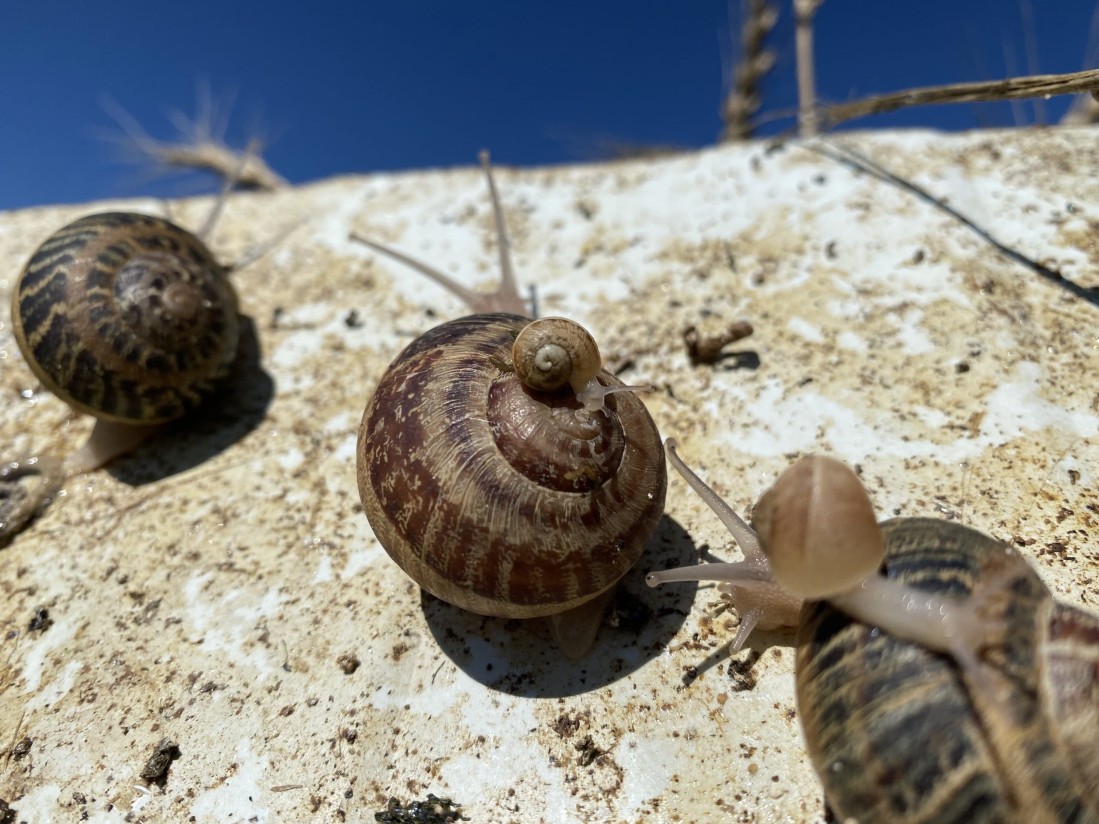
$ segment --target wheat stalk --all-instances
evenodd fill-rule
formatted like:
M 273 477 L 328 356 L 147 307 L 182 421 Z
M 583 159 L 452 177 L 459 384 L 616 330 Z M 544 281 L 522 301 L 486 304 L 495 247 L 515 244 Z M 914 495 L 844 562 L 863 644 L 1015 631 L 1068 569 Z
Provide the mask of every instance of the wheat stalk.
M 764 78 L 772 69 L 776 60 L 775 50 L 765 47 L 766 40 L 775 27 L 778 17 L 777 9 L 765 0 L 742 0 L 740 16 L 741 24 L 740 59 L 733 72 L 733 86 L 722 104 L 722 118 L 724 125 L 720 138 L 722 142 L 749 139 L 754 130 L 753 118 L 762 106 L 760 86 Z
M 115 120 L 132 150 L 136 150 L 140 161 L 153 163 L 162 167 L 211 172 L 223 180 L 233 179 L 237 187 L 270 191 L 287 186 L 287 181 L 275 172 L 262 158 L 260 141 L 254 139 L 245 150 L 235 150 L 226 144 L 221 135 L 225 126 L 215 111 L 215 106 L 209 91 L 200 88 L 198 114 L 192 119 L 177 111 L 170 112 L 170 118 L 181 135 L 179 141 L 161 141 L 151 136 L 145 129 L 125 108 L 107 96 L 99 102 L 104 110 Z

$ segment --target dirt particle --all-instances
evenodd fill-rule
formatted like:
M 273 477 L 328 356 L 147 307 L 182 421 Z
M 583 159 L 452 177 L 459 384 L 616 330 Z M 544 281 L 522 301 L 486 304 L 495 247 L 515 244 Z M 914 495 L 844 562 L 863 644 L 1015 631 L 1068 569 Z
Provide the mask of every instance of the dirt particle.
M 338 666 L 345 675 L 352 675 L 360 666 L 362 662 L 354 653 L 343 653 L 335 660 Z
M 171 764 L 181 756 L 181 751 L 177 743 L 168 738 L 163 738 L 157 745 L 152 754 L 141 769 L 140 777 L 150 783 L 154 783 L 162 787 L 165 785 Z
M 11 748 L 11 757 L 16 761 L 20 761 L 29 754 L 32 746 L 32 739 L 29 737 L 25 737 Z
M 753 690 L 757 682 L 757 678 L 754 672 L 754 666 L 760 658 L 760 653 L 755 650 L 750 650 L 747 656 L 742 659 L 731 660 L 728 665 L 728 674 L 731 684 L 731 688 L 737 692 Z
M 695 366 L 702 364 L 713 364 L 723 359 L 740 357 L 737 353 L 722 353 L 724 347 L 750 336 L 754 332 L 751 324 L 745 321 L 737 321 L 732 323 L 724 330 L 715 334 L 702 334 L 694 324 L 683 331 L 683 338 L 691 364 Z
M 40 606 L 35 608 L 33 616 L 28 625 L 29 631 L 36 632 L 34 631 L 44 632 L 50 628 L 54 623 L 47 608 Z
M 568 738 L 575 734 L 583 723 L 587 720 L 585 716 L 581 714 L 571 715 L 561 714 L 550 727 L 562 738 Z
M 448 798 L 441 798 L 429 793 L 425 801 L 414 801 L 406 805 L 395 797 L 390 797 L 385 810 L 374 814 L 374 821 L 386 824 L 448 824 L 459 821 L 468 821 L 469 819 L 461 814 L 461 805 Z
M 594 762 L 597 758 L 603 754 L 603 751 L 595 745 L 591 735 L 585 735 L 574 744 L 574 748 L 579 752 L 577 760 L 580 766 L 588 766 Z

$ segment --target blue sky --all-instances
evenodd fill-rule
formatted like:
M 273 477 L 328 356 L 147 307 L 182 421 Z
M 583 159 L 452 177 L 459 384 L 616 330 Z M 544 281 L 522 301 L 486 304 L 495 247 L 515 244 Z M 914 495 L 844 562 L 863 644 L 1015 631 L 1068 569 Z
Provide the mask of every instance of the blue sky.
M 276 170 L 295 183 L 343 173 L 473 164 L 478 148 L 489 147 L 500 164 L 533 165 L 598 159 L 614 144 L 668 144 L 698 148 L 716 140 L 727 65 L 736 51 L 729 16 L 740 0 L 493 2 L 458 3 L 441 0 L 310 4 L 209 2 L 16 2 L 5 3 L 0 29 L 0 209 L 146 194 L 173 196 L 213 190 L 210 179 L 176 176 L 150 183 L 140 168 L 118 162 L 119 149 L 102 135 L 121 133 L 100 102 L 108 95 L 159 138 L 175 137 L 167 111 L 195 112 L 197 87 L 233 101 L 227 139 L 238 146 L 254 133 L 269 139 L 265 156 Z M 1027 72 L 1026 7 L 1032 5 L 1038 68 L 1047 73 L 1085 69 L 1095 0 L 927 0 L 917 3 L 826 0 L 817 18 L 817 74 L 821 98 L 837 101 L 918 85 L 996 78 Z M 858 122 L 865 128 L 923 126 L 956 129 L 1015 124 L 1016 113 L 1006 104 L 915 109 Z M 764 89 L 764 110 L 778 113 L 795 105 L 790 0 L 775 0 L 783 16 L 772 42 L 779 48 L 778 63 Z M 1066 98 L 1046 103 L 1046 119 L 1056 119 L 1068 104 Z M 768 127 L 773 134 L 792 125 L 782 119 Z M 1026 108 L 1023 121 L 1034 122 L 1034 109 Z

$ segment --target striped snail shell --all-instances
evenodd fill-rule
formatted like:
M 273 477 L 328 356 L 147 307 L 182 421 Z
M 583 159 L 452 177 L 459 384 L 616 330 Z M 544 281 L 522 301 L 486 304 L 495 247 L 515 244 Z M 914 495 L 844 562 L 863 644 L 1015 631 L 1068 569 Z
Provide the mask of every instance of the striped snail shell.
M 359 491 L 370 524 L 387 553 L 424 589 L 443 600 L 478 614 L 516 618 L 558 616 L 579 609 L 606 593 L 638 560 L 662 513 L 666 487 L 665 463 L 657 429 L 642 403 L 632 391 L 603 396 L 603 411 L 589 412 L 570 385 L 549 392 L 525 386 L 517 375 L 511 348 L 530 320 L 517 315 L 491 313 L 467 316 L 433 328 L 404 349 L 382 377 L 364 413 L 359 433 L 357 467 Z M 621 386 L 611 373 L 600 370 L 594 379 L 599 386 Z
M 159 423 L 177 418 L 196 406 L 227 373 L 237 353 L 239 332 L 237 300 L 226 271 L 197 237 L 166 220 L 151 216 L 114 212 L 87 216 L 66 226 L 48 238 L 29 260 L 12 292 L 12 316 L 15 338 L 34 374 L 51 391 L 79 411 L 121 423 Z
M 903 518 L 881 523 L 885 555 L 883 575 L 919 591 L 952 598 L 971 608 L 988 630 L 971 660 L 952 658 L 850 617 L 824 601 L 806 602 L 798 632 L 797 673 L 798 708 L 810 753 L 837 820 L 968 822 L 1000 821 L 1099 822 L 1099 617 L 1056 601 L 1031 567 L 1010 545 L 955 523 L 923 518 Z
M 0 547 L 22 530 L 60 489 L 66 478 L 95 469 L 136 447 L 161 424 L 180 417 L 198 405 L 228 373 L 237 355 L 240 332 L 237 298 L 226 273 L 200 239 L 163 218 L 114 211 L 84 217 L 55 232 L 34 252 L 11 292 L 13 333 L 26 362 L 43 385 L 73 408 L 97 418 L 86 444 L 63 458 L 46 453 L 0 464 Z M 38 480 L 28 489 L 23 482 L 29 478 Z

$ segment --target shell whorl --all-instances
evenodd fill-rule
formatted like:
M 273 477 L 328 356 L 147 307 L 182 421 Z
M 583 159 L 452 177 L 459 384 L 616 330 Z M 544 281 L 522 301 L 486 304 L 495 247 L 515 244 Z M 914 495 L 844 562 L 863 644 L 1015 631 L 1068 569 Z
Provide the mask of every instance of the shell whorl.
M 27 362 L 45 386 L 75 408 L 100 418 L 131 423 L 154 423 L 175 419 L 196 406 L 228 372 L 237 352 L 239 329 L 237 298 L 223 268 L 199 239 L 168 221 L 156 217 L 125 213 L 103 213 L 82 218 L 62 228 L 43 243 L 25 266 L 13 291 L 12 314 L 15 336 Z
M 510 314 L 471 315 L 433 328 L 402 352 L 383 376 L 362 418 L 357 458 L 360 496 L 373 530 L 392 558 L 420 585 L 439 598 L 480 614 L 524 618 L 555 614 L 581 604 L 611 587 L 638 559 L 663 510 L 666 476 L 659 435 L 643 404 L 629 392 L 613 396 L 605 413 L 580 412 L 573 393 L 543 393 L 521 386 L 510 358 L 513 341 L 530 319 Z M 544 438 L 551 443 L 544 454 L 537 446 Z M 599 379 L 616 384 L 615 378 L 604 371 Z

